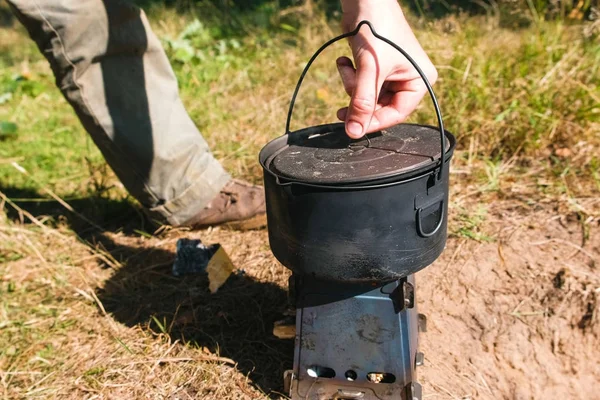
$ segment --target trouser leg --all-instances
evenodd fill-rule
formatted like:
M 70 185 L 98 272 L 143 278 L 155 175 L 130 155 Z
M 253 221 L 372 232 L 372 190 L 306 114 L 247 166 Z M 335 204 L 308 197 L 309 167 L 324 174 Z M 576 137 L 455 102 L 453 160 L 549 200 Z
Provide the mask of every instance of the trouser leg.
M 57 84 L 111 167 L 130 193 L 153 214 L 174 225 L 187 221 L 215 197 L 230 178 L 210 152 L 207 144 L 185 110 L 178 93 L 177 81 L 159 40 L 153 33 L 143 12 L 126 0 L 7 0 L 16 14 L 51 65 Z

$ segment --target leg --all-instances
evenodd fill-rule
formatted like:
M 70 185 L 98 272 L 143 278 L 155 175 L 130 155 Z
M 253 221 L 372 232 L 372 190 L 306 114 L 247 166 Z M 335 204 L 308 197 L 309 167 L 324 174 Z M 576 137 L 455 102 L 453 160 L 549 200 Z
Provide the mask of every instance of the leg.
M 206 143 L 185 110 L 179 96 L 176 79 L 158 38 L 153 33 L 143 12 L 125 0 L 6 0 L 49 62 L 56 78 L 56 83 L 103 154 L 106 160 L 130 193 L 155 216 L 173 225 L 179 225 L 192 219 L 219 194 L 230 178 L 210 152 Z

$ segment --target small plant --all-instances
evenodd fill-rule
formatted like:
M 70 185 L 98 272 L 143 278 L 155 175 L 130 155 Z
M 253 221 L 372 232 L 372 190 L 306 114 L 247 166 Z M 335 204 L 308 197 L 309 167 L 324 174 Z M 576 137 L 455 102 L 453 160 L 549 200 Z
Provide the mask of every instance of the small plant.
M 241 48 L 240 42 L 235 39 L 216 39 L 207 27 L 197 19 L 188 24 L 176 39 L 164 39 L 166 46 L 171 52 L 171 58 L 178 62 L 185 63 L 192 61 L 202 61 L 209 57 L 226 55 L 229 50 Z
M 504 167 L 502 162 L 496 162 L 492 160 L 485 160 L 485 170 L 486 178 L 485 191 L 490 191 L 494 192 L 500 190 L 500 183 L 501 177 Z
M 17 125 L 14 123 L 6 121 L 0 121 L 0 140 L 3 140 L 14 137 L 14 136 L 17 132 Z
M 474 211 L 461 208 L 455 211 L 455 218 L 454 229 L 451 229 L 451 235 L 484 242 L 489 242 L 493 241 L 493 238 L 482 231 L 482 227 L 486 220 L 487 216 L 487 209 L 482 205 L 481 205 Z

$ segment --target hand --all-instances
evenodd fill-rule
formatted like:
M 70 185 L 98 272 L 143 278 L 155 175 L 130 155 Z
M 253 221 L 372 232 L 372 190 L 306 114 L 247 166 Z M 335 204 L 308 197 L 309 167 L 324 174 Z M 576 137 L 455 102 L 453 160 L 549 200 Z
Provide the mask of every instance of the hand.
M 349 106 L 339 110 L 337 115 L 340 120 L 345 121 L 347 134 L 353 138 L 359 138 L 368 133 L 390 127 L 404 121 L 416 107 L 427 91 L 425 84 L 416 70 L 405 57 L 391 46 L 373 36 L 368 26 L 363 25 L 357 35 L 349 39 L 356 68 L 348 57 L 342 57 L 337 60 L 338 69 L 346 91 L 351 97 Z M 396 0 L 342 0 L 343 15 L 342 24 L 345 33 L 354 30 L 360 21 L 367 20 L 371 22 L 376 32 L 402 47 L 416 62 L 423 71 L 432 85 L 437 80 L 437 71 L 415 37 L 404 16 Z

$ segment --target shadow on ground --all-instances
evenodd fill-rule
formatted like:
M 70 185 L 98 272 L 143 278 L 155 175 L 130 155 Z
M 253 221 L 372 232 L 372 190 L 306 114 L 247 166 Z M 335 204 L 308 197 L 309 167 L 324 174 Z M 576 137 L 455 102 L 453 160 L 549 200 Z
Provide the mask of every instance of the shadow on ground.
M 172 276 L 171 269 L 175 255 L 169 251 L 151 246 L 139 247 L 117 243 L 106 233 L 93 228 L 56 202 L 19 201 L 18 206 L 36 216 L 47 216 L 65 223 L 83 239 L 94 245 L 101 245 L 117 260 L 123 264 L 105 283 L 104 287 L 97 290 L 97 294 L 105 308 L 117 321 L 131 327 L 136 325 L 159 332 L 164 328 L 173 339 L 179 339 L 184 343 L 207 348 L 212 352 L 235 361 L 239 370 L 250 378 L 256 387 L 266 393 L 281 392 L 283 371 L 291 368 L 293 356 L 293 342 L 276 339 L 272 334 L 273 322 L 279 318 L 286 305 L 287 293 L 276 284 L 258 282 L 244 274 L 232 276 L 216 294 L 209 294 L 207 278 L 201 275 L 178 278 Z M 140 230 L 151 231 L 150 222 L 144 219 L 134 205 L 128 201 L 118 201 L 92 197 L 70 202 L 75 209 L 110 232 L 119 231 L 131 237 L 139 237 Z M 0 187 L 0 191 L 11 198 L 22 199 L 34 199 L 42 197 L 37 192 L 12 188 Z M 18 213 L 6 206 L 9 218 L 16 220 L 22 219 Z
M 98 296 L 108 311 L 119 321 L 129 326 L 141 325 L 157 332 L 162 330 L 156 320 L 167 330 L 173 339 L 179 339 L 183 342 L 207 348 L 212 352 L 231 359 L 238 363 L 238 369 L 251 378 L 255 385 L 265 392 L 281 391 L 283 371 L 292 367 L 293 344 L 289 341 L 281 341 L 272 335 L 273 323 L 281 314 L 286 303 L 286 292 L 275 284 L 258 282 L 246 275 L 232 276 L 216 294 L 209 294 L 206 276 L 192 276 L 177 278 L 170 275 L 174 254 L 160 249 L 141 249 L 116 245 L 107 238 L 97 238 L 118 259 L 127 259 L 124 267 L 118 270 L 106 283 L 103 289 L 98 291 Z

